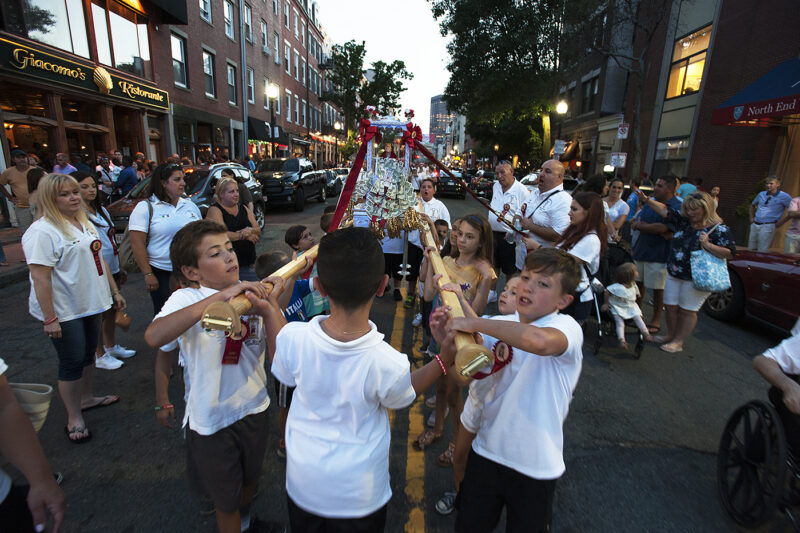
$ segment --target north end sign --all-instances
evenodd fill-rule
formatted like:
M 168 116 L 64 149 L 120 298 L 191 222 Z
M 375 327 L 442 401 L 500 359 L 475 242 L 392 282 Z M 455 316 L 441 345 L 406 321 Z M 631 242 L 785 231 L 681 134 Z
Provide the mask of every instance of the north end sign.
M 133 104 L 143 105 L 165 111 L 169 109 L 169 97 L 167 92 L 120 76 L 90 62 L 65 58 L 43 49 L 2 37 L 0 41 L 0 70 L 80 89 L 86 93 L 105 95 Z

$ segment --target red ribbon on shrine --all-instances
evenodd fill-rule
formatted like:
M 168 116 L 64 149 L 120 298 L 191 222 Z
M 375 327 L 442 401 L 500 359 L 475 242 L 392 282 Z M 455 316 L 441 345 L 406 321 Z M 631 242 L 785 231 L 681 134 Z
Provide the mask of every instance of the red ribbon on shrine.
M 99 277 L 103 275 L 103 271 L 102 264 L 100 256 L 100 251 L 102 248 L 102 244 L 100 240 L 95 239 L 90 245 L 90 249 L 92 252 L 95 263 Z
M 371 141 L 374 137 L 377 143 L 382 140 L 382 136 L 378 130 L 376 126 L 372 126 L 370 121 L 367 119 L 362 119 L 360 122 L 360 130 L 359 137 L 362 142 Z
M 233 364 L 238 364 L 244 340 L 249 336 L 249 327 L 245 321 L 241 321 L 241 334 L 239 338 L 235 339 L 231 337 L 227 337 L 222 360 L 222 365 Z
M 415 149 L 415 142 L 418 143 L 422 141 L 422 131 L 420 127 L 415 125 L 411 122 L 406 124 L 406 129 L 403 133 L 402 138 L 402 142 L 408 145 L 409 149 Z

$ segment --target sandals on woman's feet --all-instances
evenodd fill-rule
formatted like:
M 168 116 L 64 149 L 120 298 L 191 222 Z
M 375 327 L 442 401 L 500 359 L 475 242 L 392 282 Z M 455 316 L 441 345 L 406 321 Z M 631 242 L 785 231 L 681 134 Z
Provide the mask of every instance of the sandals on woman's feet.
M 428 418 L 426 422 L 426 425 L 431 428 L 435 427 L 436 417 L 436 410 L 432 411 Z M 445 420 L 449 414 L 449 407 L 450 406 L 446 407 L 443 417 Z
M 435 442 L 441 438 L 442 434 L 435 434 L 432 430 L 427 430 L 420 435 L 419 435 L 412 445 L 415 450 L 421 451 L 428 447 Z
M 443 467 L 451 467 L 453 464 L 453 456 L 455 448 L 455 444 L 451 442 L 448 446 L 446 450 L 438 457 L 438 464 Z
M 662 344 L 660 347 L 661 350 L 670 353 L 677 353 L 682 351 L 683 350 L 682 345 L 678 345 L 675 343 L 669 343 L 667 344 Z
M 71 427 L 65 426 L 64 430 L 67 435 L 69 441 L 76 444 L 81 444 L 86 442 L 90 440 L 92 436 L 91 432 L 84 426 L 83 427 L 75 426 Z M 85 431 L 86 435 L 83 435 Z
M 660 344 L 667 343 L 671 341 L 671 338 L 667 336 L 663 335 L 656 335 L 652 337 L 652 342 L 658 343 Z

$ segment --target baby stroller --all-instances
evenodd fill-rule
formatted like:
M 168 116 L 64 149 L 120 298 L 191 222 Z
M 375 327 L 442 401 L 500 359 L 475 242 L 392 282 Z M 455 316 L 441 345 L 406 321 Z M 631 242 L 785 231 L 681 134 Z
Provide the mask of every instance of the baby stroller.
M 601 259 L 599 268 L 596 278 L 606 287 L 613 283 L 615 270 L 619 265 L 633 261 L 630 251 L 625 245 L 613 242 L 608 245 L 606 253 Z M 604 337 L 616 339 L 614 318 L 609 311 L 600 311 L 604 300 L 603 291 L 593 290 L 594 307 L 597 319 L 597 337 L 594 343 L 593 355 L 597 356 L 602 346 Z M 632 327 L 638 335 L 633 354 L 635 359 L 640 359 L 644 345 L 644 337 L 631 320 L 625 320 L 626 331 Z

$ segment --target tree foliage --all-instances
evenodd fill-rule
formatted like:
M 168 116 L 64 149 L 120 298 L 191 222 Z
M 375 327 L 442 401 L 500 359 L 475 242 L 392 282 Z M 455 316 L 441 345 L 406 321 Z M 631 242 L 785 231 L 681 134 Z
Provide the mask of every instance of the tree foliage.
M 371 80 L 361 88 L 360 97 L 364 105 L 372 105 L 376 106 L 378 113 L 383 115 L 388 114 L 400 106 L 398 100 L 401 93 L 405 88 L 402 81 L 413 79 L 413 74 L 408 72 L 403 61 L 396 60 L 388 64 L 380 60 L 372 63 L 374 74 Z
M 381 60 L 371 63 L 374 73 L 371 82 L 364 77 L 364 58 L 366 51 L 365 42 L 357 43 L 352 40 L 340 45 L 334 45 L 332 49 L 333 68 L 329 71 L 328 78 L 335 88 L 327 96 L 332 103 L 341 108 L 344 114 L 346 131 L 350 131 L 356 120 L 366 117 L 365 105 L 375 105 L 379 113 L 386 114 L 399 106 L 398 100 L 400 95 L 405 89 L 403 81 L 413 79 L 413 74 L 408 71 L 403 61 L 395 60 L 390 63 Z

